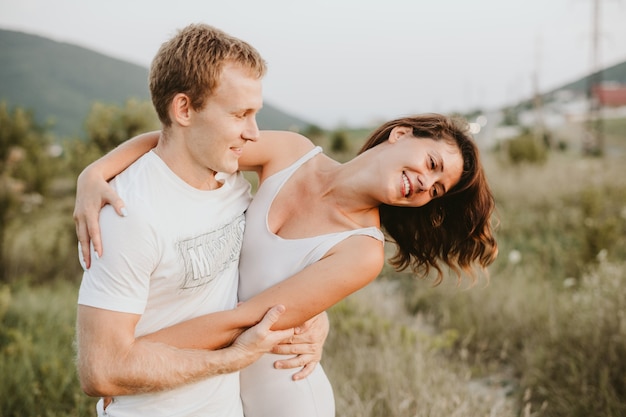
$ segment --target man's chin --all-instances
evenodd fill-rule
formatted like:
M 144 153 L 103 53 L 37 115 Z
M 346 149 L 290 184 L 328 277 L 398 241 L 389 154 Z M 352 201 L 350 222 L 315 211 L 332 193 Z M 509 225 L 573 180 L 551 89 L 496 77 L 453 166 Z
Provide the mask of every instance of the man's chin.
M 221 172 L 225 174 L 233 174 L 238 172 L 239 170 L 239 164 L 237 163 L 233 163 L 235 164 L 230 164 L 227 166 L 221 167 L 224 168 L 220 171 L 218 172 Z

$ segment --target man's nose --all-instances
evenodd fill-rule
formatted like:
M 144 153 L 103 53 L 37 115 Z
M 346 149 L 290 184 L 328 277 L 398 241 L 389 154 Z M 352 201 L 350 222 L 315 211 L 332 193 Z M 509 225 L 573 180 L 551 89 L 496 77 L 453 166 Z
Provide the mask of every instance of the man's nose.
M 256 120 L 256 118 L 252 118 L 244 130 L 242 136 L 245 140 L 254 141 L 255 143 L 258 139 L 260 135 L 259 129 Z

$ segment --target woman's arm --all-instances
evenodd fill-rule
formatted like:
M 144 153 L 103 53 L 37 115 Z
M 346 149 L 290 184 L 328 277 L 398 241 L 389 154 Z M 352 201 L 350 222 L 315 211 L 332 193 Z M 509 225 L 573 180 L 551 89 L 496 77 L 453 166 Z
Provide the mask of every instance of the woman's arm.
M 160 342 L 181 348 L 194 348 L 215 349 L 227 346 L 239 334 L 260 320 L 269 307 L 278 304 L 285 305 L 286 311 L 273 326 L 274 330 L 295 327 L 327 309 L 354 292 L 362 288 L 375 279 L 381 271 L 384 261 L 382 242 L 368 236 L 357 235 L 349 238 L 336 245 L 326 256 L 298 273 L 255 296 L 231 310 L 209 314 L 164 329 L 144 337 L 152 341 Z
M 111 204 L 119 215 L 125 215 L 124 203 L 107 182 L 128 167 L 140 157 L 156 146 L 160 135 L 160 131 L 155 131 L 142 134 L 126 141 L 110 152 L 92 163 L 82 171 L 77 180 L 76 203 L 73 217 L 75 222 L 77 235 L 81 246 L 81 253 L 86 268 L 90 267 L 90 243 L 99 257 L 103 255 L 98 218 L 100 209 L 106 204 Z M 239 161 L 241 170 L 258 172 L 261 181 L 267 175 L 284 167 L 313 147 L 311 141 L 301 135 L 292 132 L 270 131 L 263 131 L 258 141 L 247 143 Z
M 315 146 L 307 137 L 296 133 L 288 131 L 261 131 L 258 141 L 248 141 L 243 148 L 243 152 L 239 159 L 239 170 L 244 171 L 252 171 L 258 173 L 260 183 L 269 175 L 290 165 L 296 160 Z
M 128 167 L 140 157 L 156 146 L 161 131 L 155 131 L 139 135 L 123 143 L 107 154 L 92 163 L 83 170 L 77 180 L 77 186 L 75 208 L 73 215 L 76 227 L 77 236 L 80 244 L 82 257 L 86 268 L 90 267 L 90 244 L 92 244 L 96 253 L 102 257 L 102 248 L 98 218 L 100 209 L 106 204 L 111 204 L 119 215 L 125 215 L 124 203 L 107 182 Z
M 114 149 L 91 164 L 83 171 L 94 171 L 107 181 L 119 174 L 143 155 L 148 152 L 156 146 L 162 131 L 153 131 L 138 135 L 122 143 Z

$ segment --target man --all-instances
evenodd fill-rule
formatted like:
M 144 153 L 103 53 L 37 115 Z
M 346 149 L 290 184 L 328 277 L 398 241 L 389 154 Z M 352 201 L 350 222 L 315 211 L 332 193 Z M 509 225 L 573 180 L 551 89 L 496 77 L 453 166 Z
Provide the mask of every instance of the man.
M 272 308 L 260 323 L 240 335 L 230 347 L 215 351 L 177 349 L 145 340 L 141 336 L 207 313 L 233 308 L 237 302 L 238 261 L 244 223 L 244 212 L 250 200 L 250 186 L 237 171 L 239 154 L 247 141 L 256 141 L 259 135 L 255 117 L 262 104 L 261 79 L 266 70 L 265 63 L 256 50 L 246 43 L 207 25 L 190 25 L 161 46 L 150 68 L 150 88 L 153 102 L 162 124 L 162 135 L 155 150 L 145 155 L 111 182 L 124 201 L 129 214 L 120 218 L 110 206 L 104 208 L 100 216 L 104 256 L 92 260 L 85 271 L 79 294 L 77 323 L 78 371 L 83 390 L 90 395 L 114 398 L 98 402 L 98 414 L 114 416 L 146 415 L 155 416 L 242 416 L 237 370 L 247 366 L 278 343 L 294 334 L 293 330 L 273 331 L 269 329 L 285 308 L 278 306 Z

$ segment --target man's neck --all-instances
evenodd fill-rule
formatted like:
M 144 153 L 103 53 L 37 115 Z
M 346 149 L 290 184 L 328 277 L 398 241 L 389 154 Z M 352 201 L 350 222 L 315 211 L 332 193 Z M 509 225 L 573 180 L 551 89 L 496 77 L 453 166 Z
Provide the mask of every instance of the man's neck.
M 182 147 L 182 139 L 169 137 L 165 138 L 161 136 L 157 145 L 154 149 L 155 154 L 161 158 L 174 174 L 191 186 L 200 190 L 213 190 L 221 187 L 222 183 L 218 182 L 215 177 L 217 173 L 199 165 L 197 161 L 190 155 L 186 148 Z

